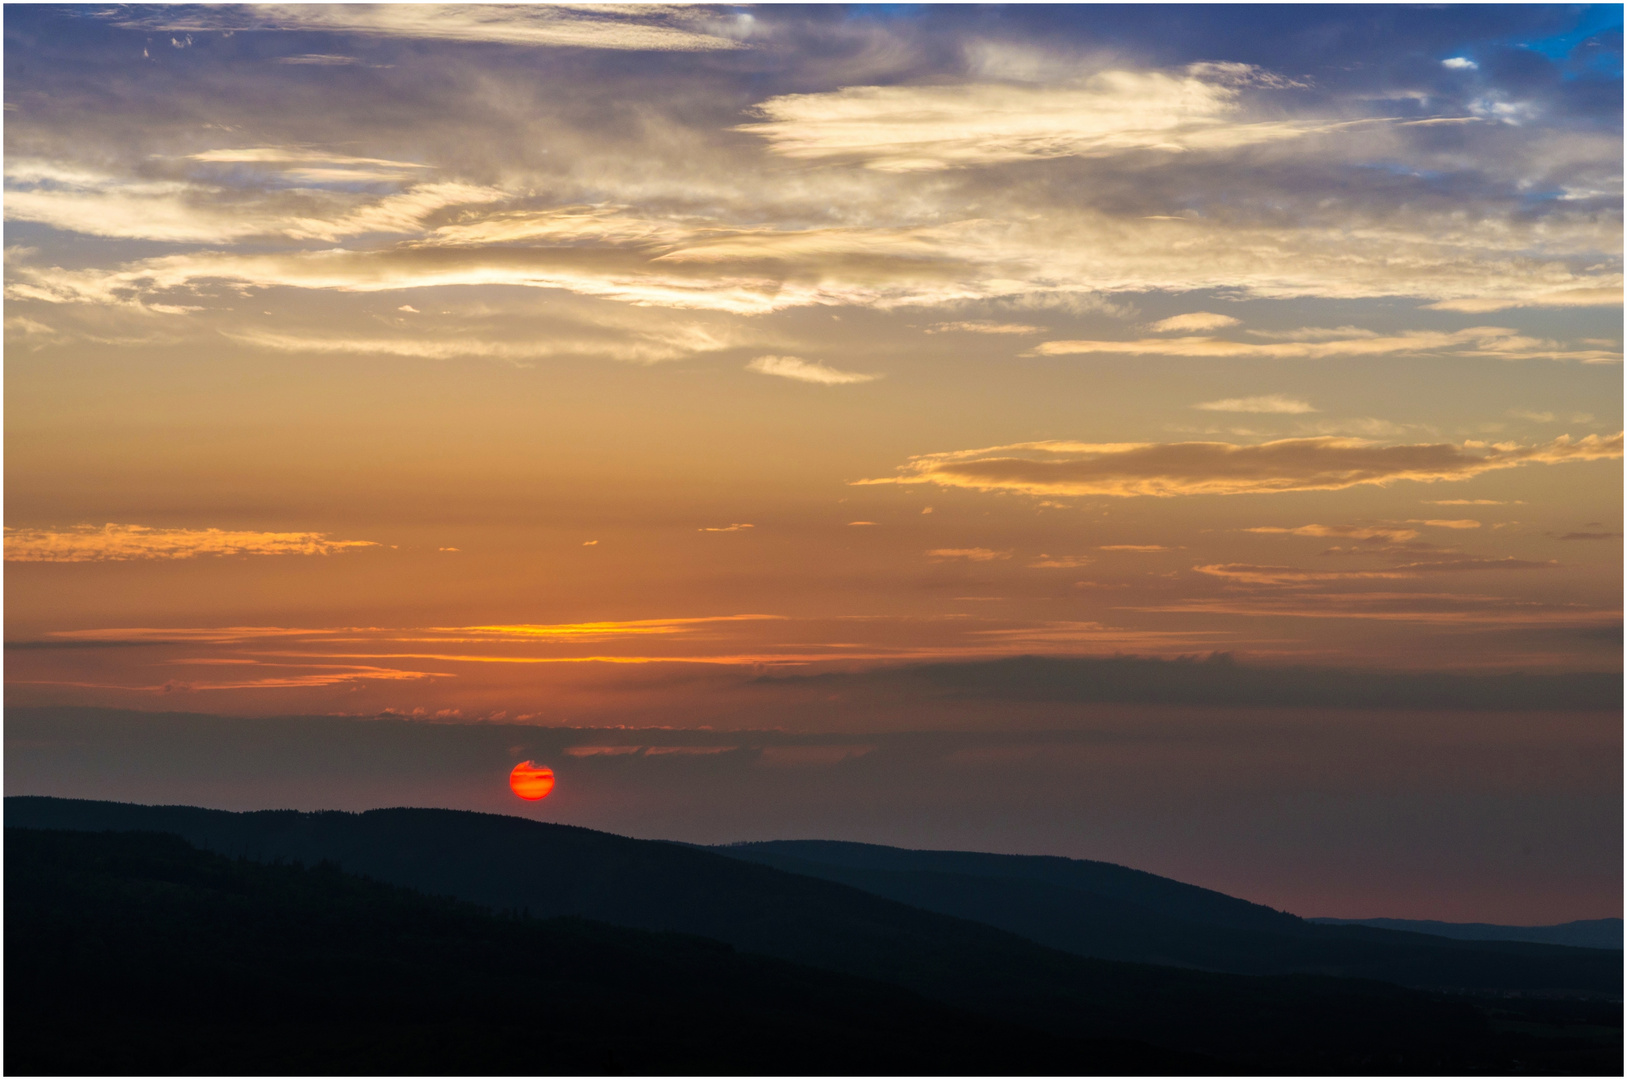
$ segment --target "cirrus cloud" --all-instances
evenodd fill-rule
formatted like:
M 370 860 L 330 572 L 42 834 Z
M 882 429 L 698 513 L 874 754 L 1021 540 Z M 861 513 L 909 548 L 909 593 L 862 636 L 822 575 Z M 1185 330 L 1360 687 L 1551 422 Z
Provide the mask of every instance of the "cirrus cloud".
M 1278 394 L 1271 394 L 1244 398 L 1232 398 L 1197 404 L 1192 407 L 1198 410 L 1261 414 L 1283 414 L 1294 415 L 1318 412 L 1316 408 L 1307 402 Z
M 859 480 L 856 484 L 927 483 L 978 490 L 1066 496 L 1162 496 L 1340 490 L 1363 485 L 1385 485 L 1402 480 L 1429 482 L 1463 480 L 1491 471 L 1528 465 L 1618 459 L 1624 454 L 1622 433 L 1609 437 L 1591 435 L 1575 441 L 1569 435 L 1538 445 L 1466 443 L 1384 445 L 1367 440 L 1335 437 L 1294 438 L 1246 446 L 1215 442 L 1093 444 L 1058 441 L 1035 442 L 916 456 L 893 478 Z
M 808 361 L 797 357 L 766 355 L 755 359 L 746 365 L 747 370 L 767 375 L 772 375 L 799 381 L 825 385 L 842 385 L 869 382 L 878 379 L 879 375 L 848 372 L 835 369 L 817 361 Z
M 82 525 L 66 531 L 6 528 L 4 558 L 7 562 L 40 562 L 73 563 L 111 561 L 188 559 L 203 555 L 327 555 L 355 549 L 380 546 L 372 541 L 339 541 L 317 532 L 270 532 L 209 529 L 171 529 L 122 524 L 108 524 L 101 526 Z
M 1103 340 L 1063 340 L 1040 343 L 1025 355 L 1046 356 L 1089 354 L 1144 355 L 1201 358 L 1322 359 L 1332 358 L 1442 353 L 1467 357 L 1510 360 L 1523 359 L 1572 360 L 1590 364 L 1622 362 L 1619 348 L 1573 348 L 1552 340 L 1533 338 L 1511 328 L 1485 326 L 1450 332 L 1430 331 L 1407 331 L 1385 336 L 1365 333 L 1334 339 L 1266 342 L 1232 341 L 1198 335 L 1165 339 Z

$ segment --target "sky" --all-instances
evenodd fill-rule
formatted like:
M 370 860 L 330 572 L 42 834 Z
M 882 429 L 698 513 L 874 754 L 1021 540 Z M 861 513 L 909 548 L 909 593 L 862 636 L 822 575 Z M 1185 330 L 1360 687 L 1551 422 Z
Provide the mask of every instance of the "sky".
M 817 836 L 1107 858 L 1315 915 L 1547 921 L 1621 914 L 1622 140 L 1621 6 L 24 6 L 5 10 L 6 791 L 257 806 L 459 805 L 693 841 Z M 521 805 L 503 779 L 522 756 L 557 770 L 555 794 Z

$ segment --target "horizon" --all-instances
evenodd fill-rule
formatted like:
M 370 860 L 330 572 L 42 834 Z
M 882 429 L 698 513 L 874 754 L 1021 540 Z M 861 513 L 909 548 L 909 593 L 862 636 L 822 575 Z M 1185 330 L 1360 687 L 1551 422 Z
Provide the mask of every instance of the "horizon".
M 1622 12 L 1619 4 L 1459 7 L 1009 6 L 25 6 L 6 9 L 6 794 L 116 792 L 357 810 L 399 792 L 437 804 L 663 838 L 812 838 L 1101 859 L 1313 916 L 1546 924 L 1622 915 Z M 522 761 L 552 771 L 558 786 L 522 803 L 508 778 Z

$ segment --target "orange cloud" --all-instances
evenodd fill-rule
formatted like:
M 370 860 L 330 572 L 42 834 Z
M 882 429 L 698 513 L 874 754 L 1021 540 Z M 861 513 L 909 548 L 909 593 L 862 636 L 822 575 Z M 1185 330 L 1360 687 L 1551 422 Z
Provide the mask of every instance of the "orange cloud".
M 1344 538 L 1367 541 L 1378 540 L 1399 543 L 1415 539 L 1419 535 L 1417 530 L 1380 526 L 1333 525 L 1309 524 L 1295 528 L 1277 527 L 1255 527 L 1242 530 L 1249 533 L 1266 534 L 1283 534 L 1323 538 Z
M 354 549 L 380 546 L 372 541 L 337 541 L 320 532 L 273 532 L 150 528 L 138 525 L 107 524 L 101 527 L 82 525 L 67 531 L 6 528 L 4 559 L 10 562 L 86 562 L 173 559 L 186 559 L 204 555 L 326 555 Z
M 1030 568 L 1080 568 L 1095 561 L 1092 557 L 1083 555 L 1053 556 L 1042 554 L 1040 558 L 1030 563 Z
M 482 640 L 518 640 L 523 641 L 556 640 L 586 641 L 628 636 L 680 634 L 689 632 L 699 625 L 748 621 L 783 621 L 785 616 L 757 614 L 622 621 L 604 621 L 568 624 L 526 624 L 433 628 L 445 632 L 471 635 Z
M 1621 363 L 1620 349 L 1573 349 L 1551 340 L 1530 338 L 1511 328 L 1486 326 L 1452 332 L 1410 331 L 1384 336 L 1353 330 L 1352 335 L 1341 339 L 1263 342 L 1233 341 L 1203 336 L 1125 340 L 1061 340 L 1041 343 L 1024 355 L 1045 356 L 1088 354 L 1144 355 L 1204 358 L 1322 359 L 1336 357 L 1379 356 L 1445 352 L 1459 356 L 1507 360 L 1524 359 L 1572 360 L 1588 364 Z
M 1118 609 L 1148 613 L 1225 615 L 1392 621 L 1449 626 L 1593 626 L 1619 623 L 1622 612 L 1562 604 L 1543 605 L 1491 596 L 1469 596 L 1441 593 L 1294 593 L 1286 595 L 1188 600 L 1156 605 L 1128 606 Z
M 856 484 L 925 483 L 987 491 L 1012 491 L 1036 495 L 1129 497 L 1211 494 L 1248 494 L 1345 489 L 1362 485 L 1386 485 L 1401 480 L 1432 482 L 1467 479 L 1491 471 L 1527 465 L 1622 458 L 1623 436 L 1619 433 L 1610 437 L 1591 435 L 1575 441 L 1569 435 L 1538 445 L 1462 443 L 1382 445 L 1371 441 L 1333 436 L 1279 440 L 1250 446 L 1215 442 L 1091 444 L 1056 440 L 916 456 L 893 478 L 861 480 Z
M 1010 558 L 1011 552 L 978 547 L 961 549 L 946 548 L 929 550 L 926 554 L 934 560 L 952 560 L 956 559 L 977 562 L 983 562 Z

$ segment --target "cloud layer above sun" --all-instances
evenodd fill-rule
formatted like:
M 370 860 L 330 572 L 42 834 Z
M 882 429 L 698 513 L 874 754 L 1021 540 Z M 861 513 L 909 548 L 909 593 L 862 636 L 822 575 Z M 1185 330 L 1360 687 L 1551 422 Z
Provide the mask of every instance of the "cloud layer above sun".
M 591 667 L 616 673 L 572 700 L 607 717 L 623 685 L 723 669 L 818 669 L 1029 653 L 1239 654 L 1262 662 L 1589 670 L 1618 663 L 1608 635 L 1620 619 L 1622 271 L 1619 9 L 1555 7 L 1374 9 L 1058 6 L 883 8 L 526 5 L 137 5 L 103 9 L 24 6 L 8 12 L 5 218 L 8 640 L 20 644 L 11 693 L 149 705 L 156 695 L 209 695 L 208 708 L 399 708 L 414 700 L 523 712 Z M 147 628 L 114 645 L 101 627 Z

